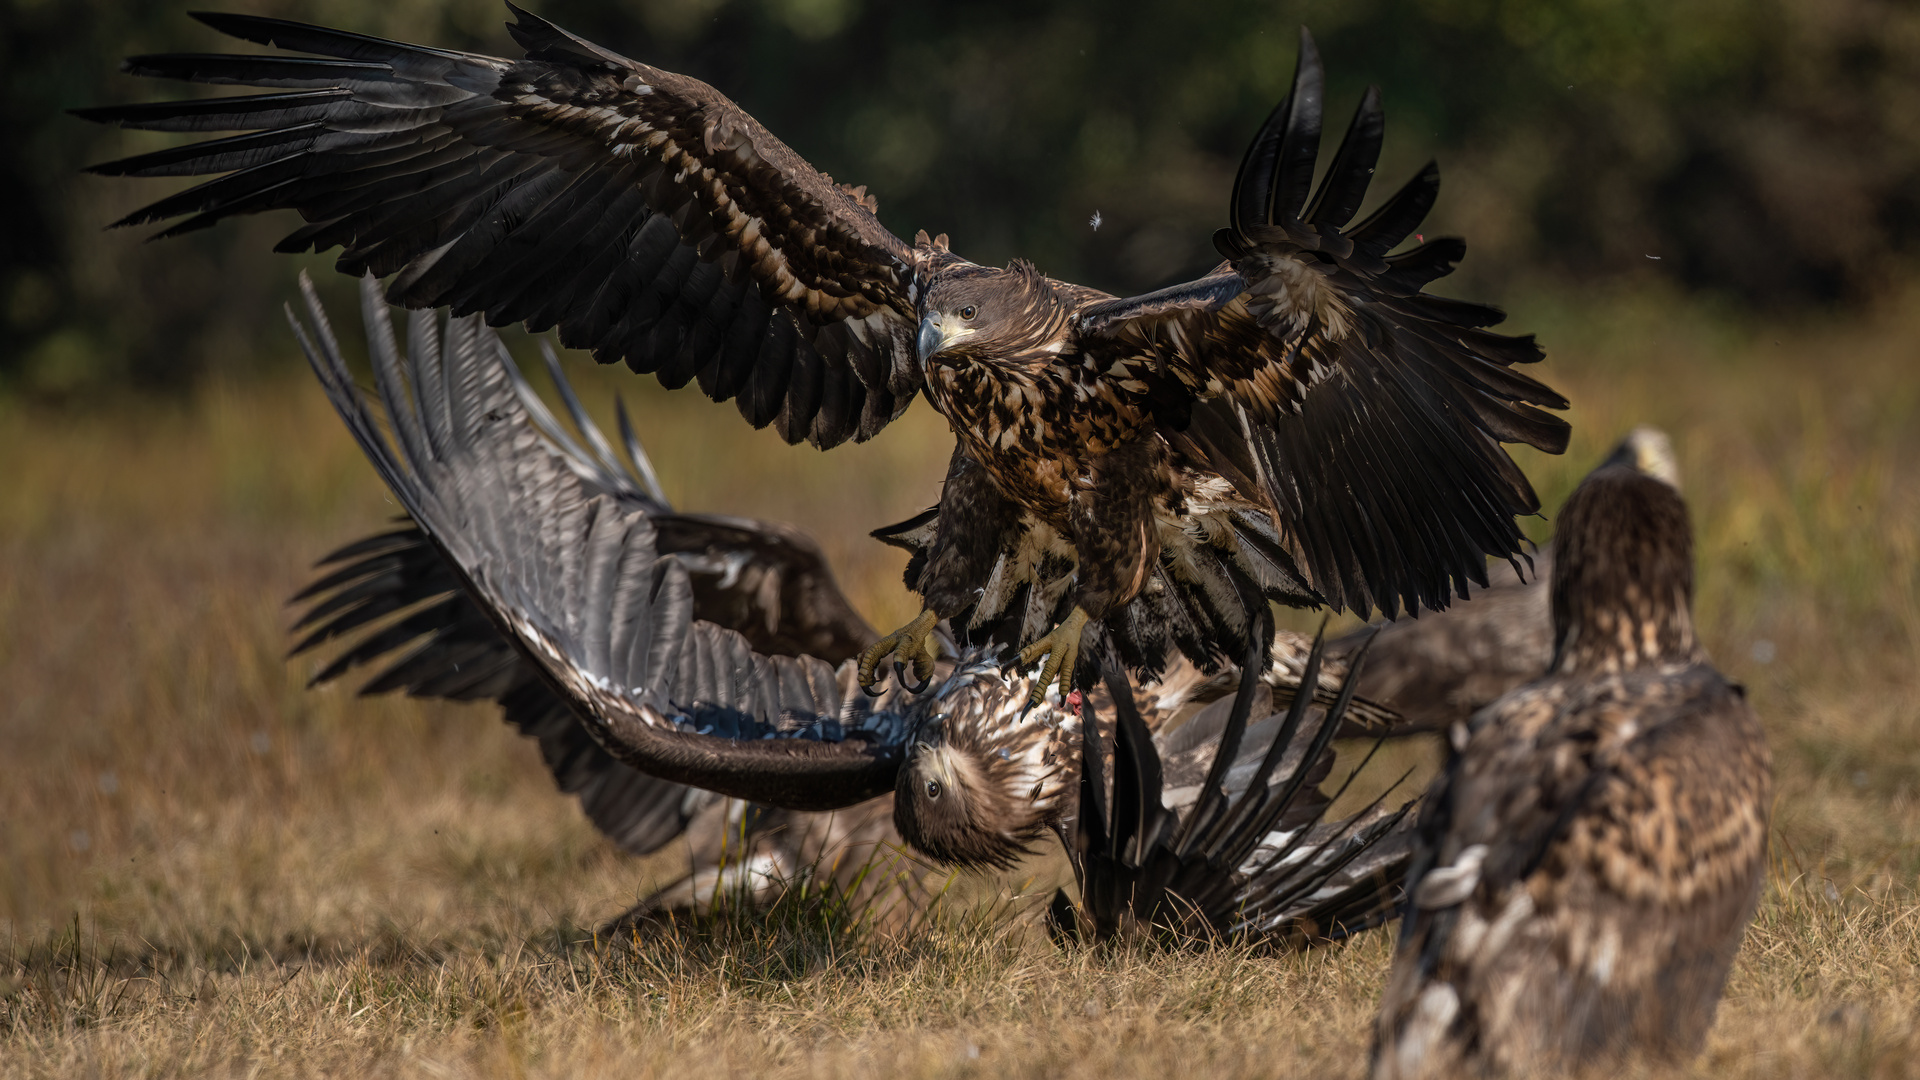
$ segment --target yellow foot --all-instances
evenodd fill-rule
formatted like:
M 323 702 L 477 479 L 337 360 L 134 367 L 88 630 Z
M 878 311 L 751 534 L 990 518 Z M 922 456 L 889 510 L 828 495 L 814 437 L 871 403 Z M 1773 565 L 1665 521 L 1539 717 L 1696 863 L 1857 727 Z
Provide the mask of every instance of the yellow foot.
M 1044 655 L 1048 659 L 1033 686 L 1030 704 L 1038 704 L 1044 697 L 1047 688 L 1057 676 L 1062 697 L 1070 695 L 1083 631 L 1091 617 L 1077 605 L 1065 619 L 1051 631 L 1025 648 L 1020 655 L 1020 664 L 1028 667 Z
M 934 672 L 936 656 L 933 633 L 939 618 L 932 610 L 923 610 L 921 614 L 904 627 L 884 637 L 862 653 L 858 667 L 859 682 L 864 691 L 878 696 L 872 688 L 877 681 L 879 664 L 889 655 L 897 656 L 896 669 L 911 662 L 917 680 L 924 686 Z

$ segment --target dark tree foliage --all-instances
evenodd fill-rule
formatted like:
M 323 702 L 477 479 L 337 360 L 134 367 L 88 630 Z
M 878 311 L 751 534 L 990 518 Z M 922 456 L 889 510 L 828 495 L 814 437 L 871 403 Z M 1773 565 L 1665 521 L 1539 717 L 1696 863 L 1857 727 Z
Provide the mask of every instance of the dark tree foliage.
M 1190 5 L 1157 0 L 883 3 L 861 0 L 548 0 L 538 11 L 617 51 L 712 82 L 836 179 L 870 186 L 895 232 L 945 231 L 968 257 L 995 263 L 1022 254 L 1053 275 L 1129 292 L 1192 276 L 1207 266 L 1239 150 L 1286 88 L 1299 23 L 1312 26 L 1334 74 L 1329 107 L 1343 114 L 1368 82 L 1382 85 L 1389 118 L 1384 180 L 1394 184 L 1432 155 L 1447 181 L 1433 224 L 1473 243 L 1456 288 L 1481 297 L 1544 281 L 1576 286 L 1606 277 L 1648 273 L 1768 309 L 1859 301 L 1911 269 L 1920 221 L 1920 10 L 1886 0 L 1365 0 Z M 100 225 L 165 192 L 161 184 L 79 176 L 83 164 L 162 145 L 163 136 L 97 128 L 63 114 L 71 106 L 157 98 L 172 90 L 116 74 L 127 53 L 233 48 L 176 6 L 117 0 L 8 0 L 0 23 L 0 382 L 51 394 L 105 382 L 181 386 L 200 373 L 282 363 L 291 354 L 277 310 L 301 261 L 267 253 L 295 219 L 247 221 L 156 245 Z M 204 0 L 205 4 L 512 56 L 495 0 Z

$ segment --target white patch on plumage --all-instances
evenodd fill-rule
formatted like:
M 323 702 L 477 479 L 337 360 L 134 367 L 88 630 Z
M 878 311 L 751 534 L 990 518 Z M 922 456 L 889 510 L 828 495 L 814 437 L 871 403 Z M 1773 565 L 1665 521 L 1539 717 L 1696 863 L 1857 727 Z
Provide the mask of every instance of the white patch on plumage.
M 1429 1059 L 1446 1043 L 1449 1030 L 1460 1011 L 1459 993 L 1448 983 L 1434 983 L 1422 990 L 1398 1039 L 1390 1051 L 1394 1055 L 1391 1068 L 1376 1069 L 1376 1075 L 1410 1077 L 1427 1075 Z
M 1428 910 L 1455 906 L 1463 902 L 1479 884 L 1481 866 L 1489 852 L 1487 845 L 1476 844 L 1463 849 L 1450 865 L 1430 870 L 1418 884 L 1414 896 L 1416 906 Z

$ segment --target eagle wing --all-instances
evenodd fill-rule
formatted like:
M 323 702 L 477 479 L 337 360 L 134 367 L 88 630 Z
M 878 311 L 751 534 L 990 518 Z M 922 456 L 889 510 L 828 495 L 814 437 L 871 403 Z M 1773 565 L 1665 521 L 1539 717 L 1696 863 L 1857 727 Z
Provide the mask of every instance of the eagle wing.
M 374 278 L 366 277 L 362 292 L 378 393 L 391 437 L 381 431 L 370 398 L 355 388 L 310 282 L 303 280 L 312 332 L 293 319 L 304 349 L 337 409 L 394 494 L 458 576 L 467 595 L 602 747 L 626 765 L 665 780 L 790 809 L 832 809 L 891 791 L 908 732 L 897 694 L 871 703 L 853 690 L 851 664 L 836 670 L 815 656 L 770 656 L 754 651 L 742 634 L 695 619 L 693 577 L 681 559 L 661 552 L 652 517 L 588 483 L 539 431 L 523 401 L 503 345 L 476 317 L 450 319 L 442 335 L 430 313 L 412 313 L 405 357 L 393 337 Z
M 1522 539 L 1513 517 L 1538 511 L 1538 496 L 1500 444 L 1520 441 L 1554 454 L 1565 450 L 1568 425 L 1537 407 L 1566 408 L 1565 398 L 1512 368 L 1543 358 L 1533 339 L 1490 332 L 1504 316 L 1495 308 L 1424 294 L 1424 285 L 1450 272 L 1466 250 L 1458 239 L 1437 239 L 1389 257 L 1422 220 L 1438 194 L 1438 170 L 1432 163 L 1359 225 L 1345 228 L 1360 206 L 1378 158 L 1383 126 L 1377 91 L 1369 89 L 1316 193 L 1312 184 L 1321 128 L 1323 73 L 1312 39 L 1304 30 L 1292 92 L 1271 116 L 1244 158 L 1229 204 L 1230 225 L 1214 238 L 1228 262 L 1205 278 L 1152 293 L 1090 305 L 1080 314 L 1079 331 L 1091 350 L 1112 349 L 1121 357 L 1109 371 L 1125 390 L 1144 396 L 1157 416 L 1177 418 L 1168 436 L 1270 507 L 1315 587 L 1331 605 L 1359 611 L 1440 608 L 1470 583 L 1486 585 L 1486 555 L 1516 556 Z
M 1258 639 L 1250 647 L 1234 697 L 1216 702 L 1173 734 L 1179 743 L 1152 737 L 1123 676 L 1109 671 L 1106 685 L 1115 709 L 1112 781 L 1104 777 L 1097 724 L 1083 724 L 1081 796 L 1075 839 L 1084 909 L 1098 938 L 1138 925 L 1253 937 L 1294 946 L 1344 937 L 1385 921 L 1399 903 L 1400 883 L 1410 855 L 1410 802 L 1396 810 L 1385 806 L 1386 793 L 1358 814 L 1332 823 L 1324 820 L 1335 799 L 1319 789 L 1333 766 L 1332 743 L 1354 698 L 1354 679 L 1347 679 L 1330 708 L 1309 717 L 1312 694 L 1295 694 L 1284 715 L 1265 715 L 1272 700 L 1263 684 Z M 1303 684 L 1317 685 L 1325 655 L 1324 641 L 1316 641 L 1306 662 Z M 1257 709 L 1265 719 L 1249 724 Z M 1056 900 L 1056 916 L 1067 910 Z
M 310 604 L 293 628 L 304 635 L 292 652 L 298 655 L 344 638 L 352 638 L 310 682 L 329 683 L 355 668 L 381 664 L 359 691 L 366 695 L 400 690 L 417 697 L 496 701 L 508 722 L 536 741 L 560 791 L 574 795 L 593 824 L 623 849 L 643 856 L 682 834 L 722 797 L 646 775 L 614 758 L 580 725 L 568 703 L 549 688 L 534 665 L 500 632 L 464 588 L 458 573 L 418 525 L 411 522 L 342 547 L 320 561 L 324 573 L 292 599 Z M 620 411 L 621 444 L 617 451 L 588 416 L 550 351 L 548 368 L 580 439 L 568 435 L 524 382 L 518 382 L 528 413 L 591 491 L 608 495 L 626 511 L 649 514 L 656 526 L 660 551 L 680 558 L 692 576 L 694 618 L 740 631 L 756 651 L 777 655 L 813 655 L 835 665 L 855 655 L 875 635 L 846 600 L 817 546 L 801 532 L 777 523 L 676 513 L 666 501 L 623 407 Z
M 1367 627 L 1331 642 L 1330 649 L 1339 658 L 1370 640 L 1367 669 L 1361 680 L 1362 694 L 1395 710 L 1404 720 L 1395 732 L 1444 731 L 1515 688 L 1541 676 L 1550 666 L 1553 638 L 1546 586 L 1553 560 L 1550 543 L 1532 553 L 1532 573 L 1524 577 L 1506 564 L 1490 567 L 1490 586 L 1470 599 L 1457 601 L 1445 611 L 1402 617 L 1383 626 Z
M 625 59 L 509 5 L 518 20 L 509 29 L 528 53 L 521 62 L 411 45 L 274 19 L 224 13 L 194 16 L 231 37 L 322 57 L 181 54 L 133 57 L 124 68 L 136 74 L 284 92 L 78 110 L 85 119 L 164 131 L 245 133 L 95 166 L 94 173 L 136 176 L 223 175 L 136 211 L 116 224 L 129 225 L 186 217 L 159 235 L 186 232 L 234 215 L 291 207 L 308 222 L 278 246 L 292 252 L 342 247 L 341 271 L 395 276 L 387 294 L 396 304 L 483 312 L 492 324 L 558 329 L 563 343 L 656 375 L 671 388 L 695 379 L 714 400 L 735 399 L 748 422 L 824 447 L 869 437 L 906 408 L 921 383 L 913 355 L 915 272 L 921 258 L 950 258 L 929 244 L 918 254 L 879 224 L 873 199 L 815 170 L 727 98 L 702 82 Z

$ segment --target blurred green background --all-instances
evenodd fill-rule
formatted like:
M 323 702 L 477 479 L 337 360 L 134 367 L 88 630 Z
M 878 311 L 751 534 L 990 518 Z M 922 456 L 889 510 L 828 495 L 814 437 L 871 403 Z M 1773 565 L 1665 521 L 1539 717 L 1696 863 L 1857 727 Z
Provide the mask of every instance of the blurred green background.
M 544 0 L 535 8 L 572 30 L 634 57 L 708 80 L 837 179 L 870 185 L 892 230 L 950 232 L 956 249 L 981 262 L 1028 256 L 1049 273 L 1116 291 L 1144 290 L 1205 269 L 1237 156 L 1266 111 L 1286 92 L 1300 23 L 1314 29 L 1329 68 L 1331 131 L 1338 132 L 1366 83 L 1383 86 L 1389 123 L 1381 186 L 1396 185 L 1429 156 L 1440 159 L 1446 188 L 1426 232 L 1465 234 L 1473 251 L 1447 290 L 1524 305 L 1528 296 L 1647 286 L 1707 299 L 1719 314 L 1865 307 L 1911 276 L 1920 239 L 1920 6 L 1873 0 L 1351 0 L 1168 2 L 881 3 L 861 0 Z M 83 164 L 159 147 L 167 136 L 103 129 L 64 115 L 67 107 L 169 96 L 175 87 L 118 75 L 115 63 L 130 52 L 226 50 L 232 43 L 184 16 L 188 5 L 117 0 L 3 0 L 0 38 L 0 385 L 38 397 L 71 398 L 103 387 L 182 388 L 205 376 L 282 366 L 290 350 L 277 310 L 299 262 L 267 251 L 295 222 L 289 214 L 150 245 L 102 225 L 179 185 L 80 176 Z M 516 56 L 498 0 L 230 0 L 218 5 L 448 46 Z

